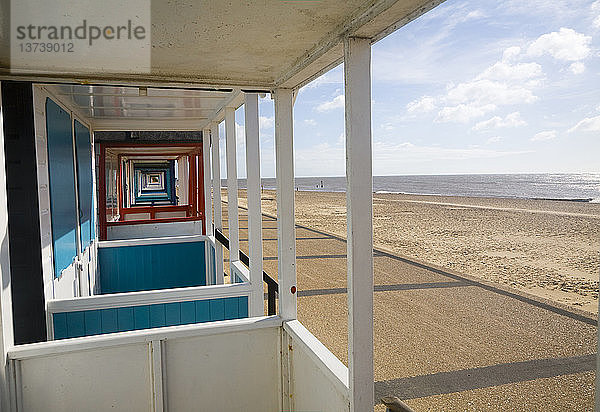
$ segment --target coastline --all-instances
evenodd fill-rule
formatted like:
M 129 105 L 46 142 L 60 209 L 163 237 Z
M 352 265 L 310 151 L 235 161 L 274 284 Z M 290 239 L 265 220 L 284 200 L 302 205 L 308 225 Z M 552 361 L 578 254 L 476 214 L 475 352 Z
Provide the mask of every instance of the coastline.
M 574 201 L 507 198 L 491 198 L 385 193 L 373 193 L 374 227 L 374 245 L 383 249 L 494 283 L 514 288 L 536 296 L 592 313 L 598 313 L 598 281 L 600 266 L 600 204 Z M 344 192 L 296 191 L 296 223 L 346 237 L 346 219 L 345 196 Z M 275 191 L 263 189 L 262 198 L 263 212 L 276 214 Z M 240 190 L 240 204 L 246 206 L 245 190 Z

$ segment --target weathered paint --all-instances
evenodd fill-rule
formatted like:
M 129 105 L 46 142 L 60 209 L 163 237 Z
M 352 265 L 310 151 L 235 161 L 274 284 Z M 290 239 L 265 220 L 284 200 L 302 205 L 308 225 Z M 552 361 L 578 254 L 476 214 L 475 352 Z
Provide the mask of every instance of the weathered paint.
M 196 286 L 204 286 L 206 282 L 205 241 L 192 242 L 142 245 L 98 248 L 98 258 L 100 277 L 100 288 L 102 294 Z

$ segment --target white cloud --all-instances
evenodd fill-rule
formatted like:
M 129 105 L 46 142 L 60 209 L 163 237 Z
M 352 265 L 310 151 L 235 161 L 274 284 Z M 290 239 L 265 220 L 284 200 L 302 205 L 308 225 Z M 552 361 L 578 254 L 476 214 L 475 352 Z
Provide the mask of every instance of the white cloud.
M 600 28 L 600 15 L 599 15 L 594 19 L 593 23 L 592 23 L 595 28 Z
M 549 54 L 556 59 L 566 61 L 577 61 L 587 58 L 590 54 L 591 50 L 589 46 L 591 42 L 592 38 L 583 34 L 576 32 L 575 30 L 563 27 L 557 32 L 553 32 L 542 35 L 531 44 L 528 49 L 528 54 L 534 56 L 540 56 L 545 54 Z
M 310 126 L 316 126 L 317 124 L 317 122 L 313 119 L 306 119 L 305 118 L 304 123 Z
M 345 100 L 345 96 L 343 94 L 335 97 L 333 100 L 322 103 L 315 108 L 320 112 L 324 112 L 333 110 L 344 107 Z
M 499 116 L 495 116 L 487 120 L 479 122 L 474 126 L 473 125 L 473 130 L 483 130 L 495 128 L 509 128 L 522 126 L 527 124 L 520 116 L 520 112 L 514 112 L 509 114 L 504 118 Z
M 503 140 L 503 137 L 499 136 L 494 136 L 489 138 L 486 143 L 489 144 L 497 143 Z
M 428 96 L 422 96 L 422 97 L 411 102 L 406 105 L 408 113 L 417 113 L 428 112 L 435 109 L 435 98 Z
M 273 128 L 274 124 L 274 117 L 270 117 L 260 116 L 259 119 L 259 125 L 260 129 L 268 129 Z
M 493 104 L 496 105 L 506 105 L 524 103 L 534 103 L 538 98 L 528 89 L 519 85 L 510 85 L 506 83 L 493 81 L 486 79 L 483 79 L 459 84 L 447 92 L 447 101 L 455 103 L 463 103 L 472 102 L 481 105 Z
M 510 61 L 520 54 L 521 50 L 522 49 L 518 46 L 513 46 L 504 50 L 502 58 L 502 61 Z
M 492 104 L 482 105 L 464 104 L 460 104 L 455 106 L 446 106 L 440 110 L 436 119 L 436 122 L 451 122 L 466 123 L 475 118 L 480 117 L 496 109 L 496 106 Z
M 544 141 L 551 140 L 555 138 L 557 134 L 557 130 L 552 130 L 548 131 L 543 131 L 536 134 L 529 140 L 533 141 Z
M 568 133 L 575 132 L 600 132 L 600 116 L 589 118 L 585 118 L 579 122 L 573 127 L 568 130 Z
M 569 66 L 569 70 L 573 73 L 576 74 L 580 74 L 584 72 L 586 67 L 585 68 L 585 64 L 582 62 L 574 62 Z
M 506 60 L 503 55 L 503 60 L 496 63 L 482 72 L 476 79 L 484 79 L 504 81 L 519 81 L 533 79 L 541 77 L 543 74 L 541 65 L 534 63 L 522 63 L 512 64 Z

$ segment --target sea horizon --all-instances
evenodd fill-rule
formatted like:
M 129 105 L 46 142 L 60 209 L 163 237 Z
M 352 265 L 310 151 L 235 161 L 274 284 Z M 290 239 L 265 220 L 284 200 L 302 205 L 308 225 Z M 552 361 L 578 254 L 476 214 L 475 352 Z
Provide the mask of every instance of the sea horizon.
M 379 175 L 373 176 L 373 193 L 381 193 L 419 195 L 533 199 L 574 201 L 583 202 L 600 203 L 600 173 L 585 173 L 488 173 L 466 174 L 404 175 Z M 297 191 L 346 192 L 346 176 L 318 176 L 316 177 L 295 177 L 295 187 Z M 276 188 L 276 178 L 261 178 L 262 189 L 272 190 Z M 238 179 L 239 188 L 244 189 L 246 185 L 246 179 Z M 226 187 L 226 182 L 224 178 L 221 186 Z

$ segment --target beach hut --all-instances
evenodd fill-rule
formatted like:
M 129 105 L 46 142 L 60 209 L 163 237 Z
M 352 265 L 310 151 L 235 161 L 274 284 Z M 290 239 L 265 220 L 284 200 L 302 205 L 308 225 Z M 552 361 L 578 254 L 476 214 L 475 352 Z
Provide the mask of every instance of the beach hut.
M 0 407 L 3 411 L 72 410 L 232 410 L 265 411 L 288 410 L 364 411 L 373 409 L 373 305 L 370 45 L 436 6 L 439 0 L 272 1 L 250 2 L 192 1 L 87 4 L 85 13 L 63 0 L 28 6 L 27 1 L 12 2 L 10 13 L 1 14 L 11 32 L 0 39 L 0 167 L 7 172 L 0 174 Z M 344 61 L 345 78 L 346 152 L 348 219 L 348 369 L 297 321 L 294 207 L 293 105 L 299 88 Z M 274 98 L 277 192 L 278 282 L 262 271 L 258 97 L 268 93 Z M 239 251 L 235 110 L 245 105 L 249 255 Z M 228 206 L 228 239 L 222 228 L 219 123 L 225 123 Z M 229 249 L 229 272 L 224 276 L 223 248 Z M 264 307 L 265 281 L 269 292 L 268 315 Z M 52 13 L 69 21 L 50 24 Z M 179 190 L 175 197 L 176 170 Z

